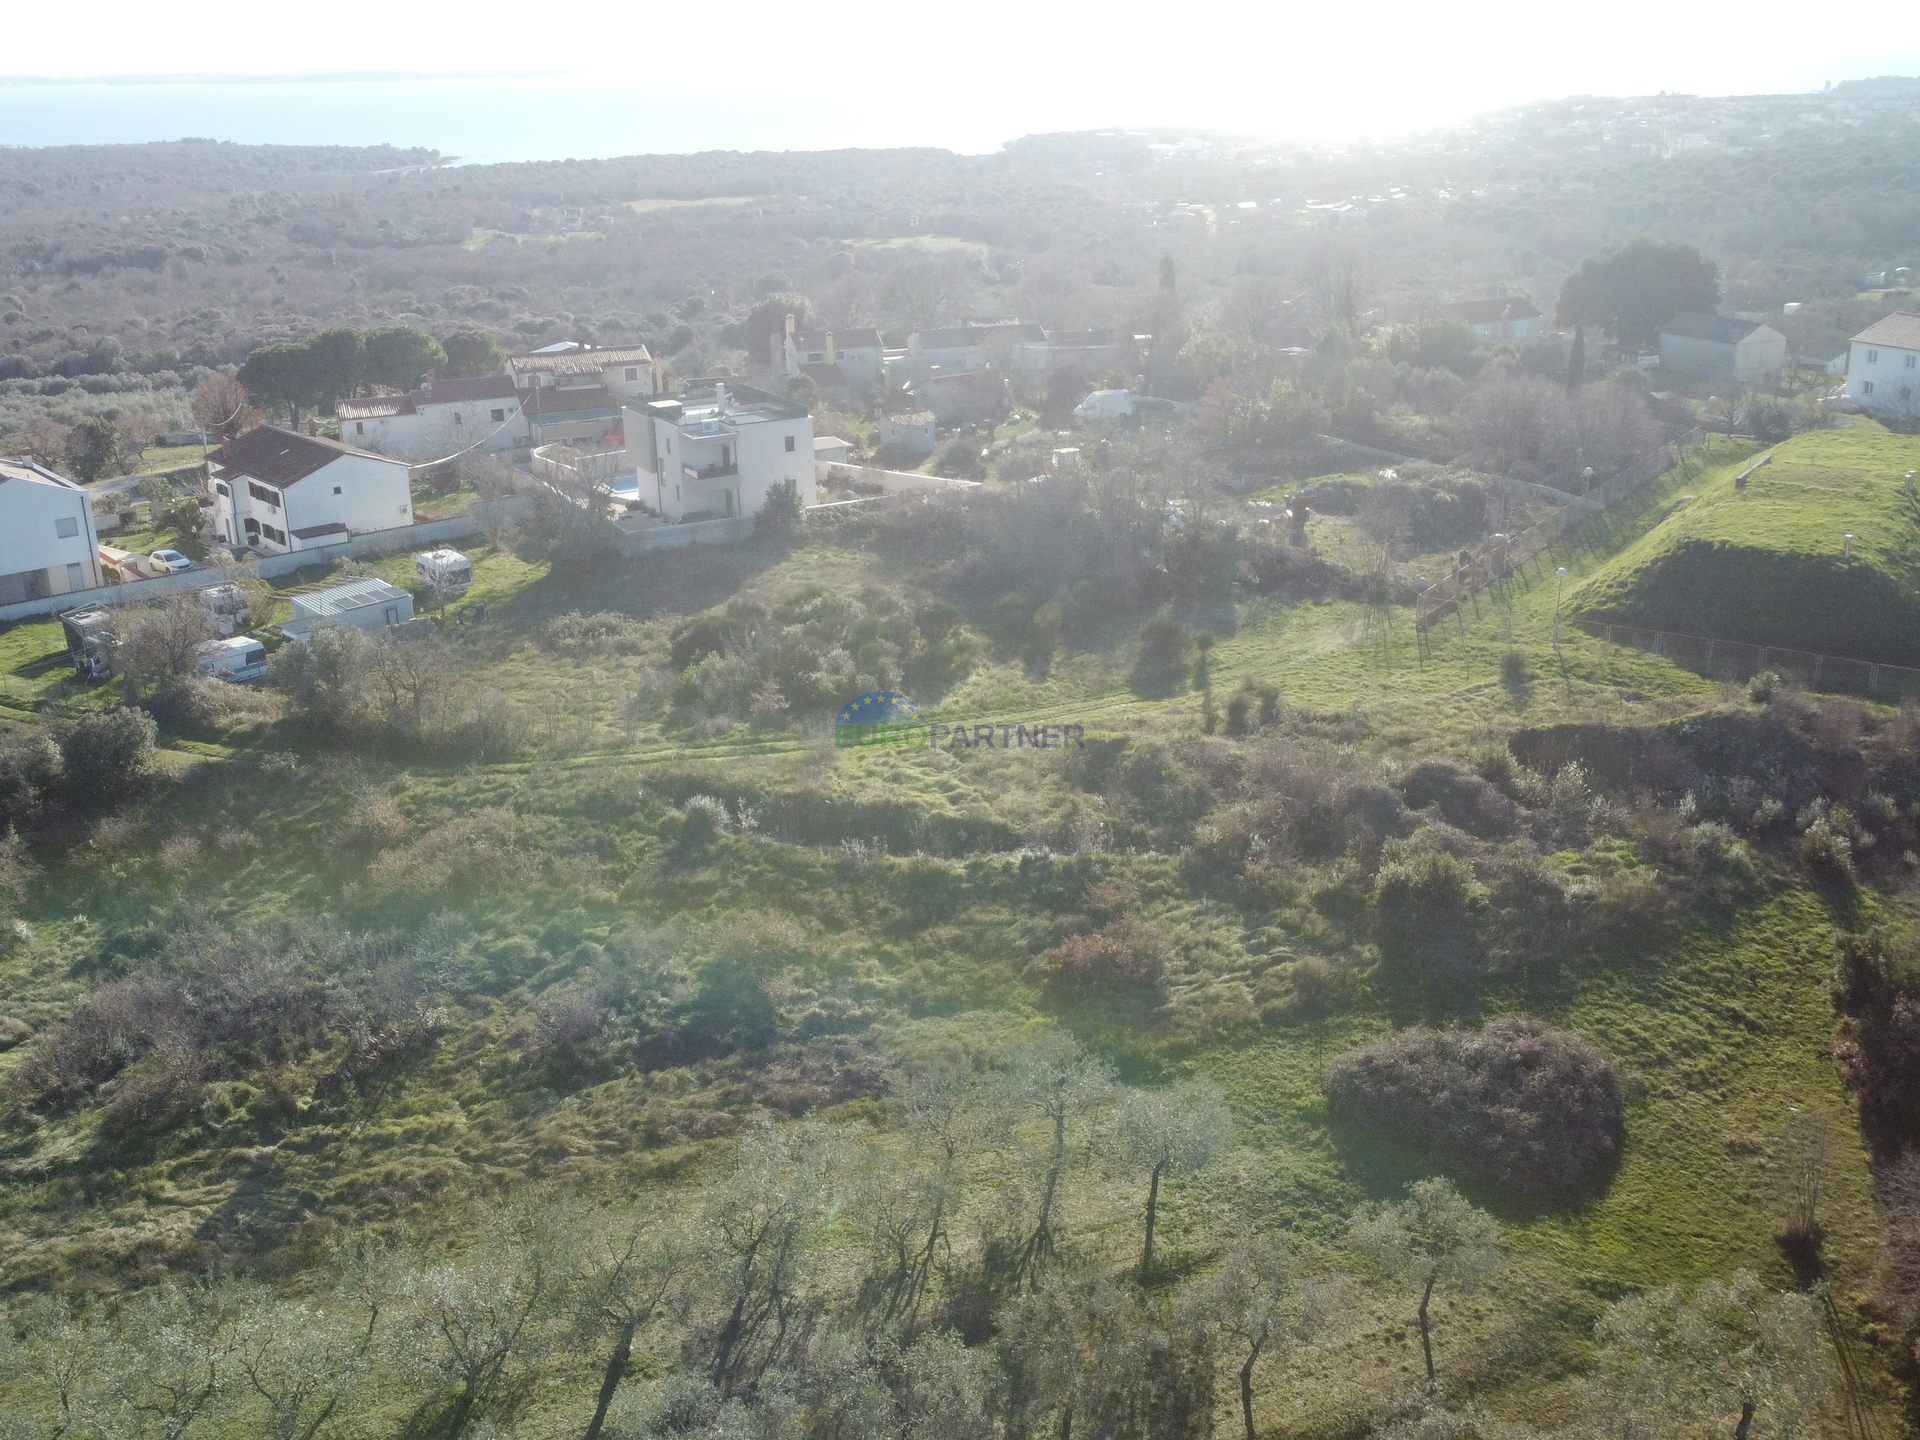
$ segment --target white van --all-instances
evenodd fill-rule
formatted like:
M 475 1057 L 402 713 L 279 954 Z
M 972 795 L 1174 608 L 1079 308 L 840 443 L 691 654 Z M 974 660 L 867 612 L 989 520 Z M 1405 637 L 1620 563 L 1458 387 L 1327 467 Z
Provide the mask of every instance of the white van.
M 199 648 L 196 669 L 199 676 L 237 682 L 249 681 L 266 676 L 268 669 L 268 653 L 262 641 L 248 636 L 235 636 L 206 643 Z
M 199 597 L 222 636 L 230 636 L 245 620 L 249 607 L 247 595 L 238 585 L 226 583 L 200 591 Z

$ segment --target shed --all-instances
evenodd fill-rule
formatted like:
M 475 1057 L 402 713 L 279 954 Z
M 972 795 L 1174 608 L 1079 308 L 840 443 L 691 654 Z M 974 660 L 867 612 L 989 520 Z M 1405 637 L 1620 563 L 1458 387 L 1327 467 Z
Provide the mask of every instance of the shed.
M 1683 312 L 1659 327 L 1658 338 L 1661 368 L 1681 373 L 1746 381 L 1758 380 L 1782 370 L 1786 364 L 1787 342 L 1783 334 L 1759 322 L 1696 312 Z
M 412 620 L 414 611 L 411 593 L 371 576 L 292 597 L 293 617 L 280 627 L 287 635 L 306 644 L 314 627 L 326 623 L 338 623 L 374 633 Z

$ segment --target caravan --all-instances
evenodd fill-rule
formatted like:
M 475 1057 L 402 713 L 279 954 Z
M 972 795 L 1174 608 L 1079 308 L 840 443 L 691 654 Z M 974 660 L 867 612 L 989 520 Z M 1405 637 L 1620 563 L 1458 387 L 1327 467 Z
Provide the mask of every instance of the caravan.
M 472 565 L 468 558 L 459 552 L 448 547 L 417 554 L 415 560 L 417 576 L 440 598 L 450 598 L 465 593 L 473 583 Z
M 71 660 L 79 677 L 84 680 L 108 679 L 113 673 L 113 649 L 119 642 L 112 615 L 104 609 L 93 608 L 66 612 L 60 616 Z
M 265 676 L 268 669 L 268 653 L 262 641 L 248 636 L 235 636 L 208 642 L 199 647 L 196 660 L 196 671 L 199 676 L 237 682 L 249 681 Z

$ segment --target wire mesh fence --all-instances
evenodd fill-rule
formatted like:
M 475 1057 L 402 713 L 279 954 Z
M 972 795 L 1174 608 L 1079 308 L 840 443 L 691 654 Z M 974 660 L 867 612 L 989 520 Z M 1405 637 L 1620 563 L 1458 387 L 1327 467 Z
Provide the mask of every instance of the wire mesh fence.
M 1889 703 L 1920 698 L 1920 669 L 1739 641 L 1654 630 L 1622 624 L 1582 621 L 1577 627 L 1607 643 L 1655 653 L 1708 678 L 1740 683 L 1764 671 L 1773 671 L 1809 689 L 1860 694 Z

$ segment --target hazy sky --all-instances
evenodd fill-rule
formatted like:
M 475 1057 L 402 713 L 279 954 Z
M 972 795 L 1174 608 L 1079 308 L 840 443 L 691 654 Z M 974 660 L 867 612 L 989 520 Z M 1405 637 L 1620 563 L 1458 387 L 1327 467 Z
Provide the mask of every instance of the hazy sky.
M 670 113 L 671 150 L 740 143 L 740 133 L 789 130 L 796 148 L 860 136 L 860 143 L 933 143 L 980 151 L 1021 133 L 1122 124 L 1170 124 L 1300 137 L 1400 133 L 1523 101 L 1568 94 L 1729 93 L 1816 89 L 1829 80 L 1920 71 L 1920 46 L 1876 45 L 1804 8 L 1762 0 L 1739 7 L 1629 0 L 1594 8 L 1511 2 L 1227 5 L 1057 4 L 988 0 L 938 5 L 856 0 L 818 7 L 733 0 L 724 5 L 638 6 L 627 0 L 575 0 L 548 6 L 473 0 L 456 5 L 339 0 L 319 9 L 204 0 L 185 8 L 135 0 L 98 0 L 83 11 L 24 4 L 8 20 L 11 76 L 283 75 L 354 72 L 574 72 L 554 88 L 590 87 L 615 119 L 623 102 L 654 116 Z M 363 140 L 369 116 L 319 113 L 280 121 L 312 140 Z M 273 117 L 235 115 L 220 138 L 263 139 Z M 60 136 L 14 125 L 0 140 L 44 143 Z M 539 90 L 514 85 L 513 106 L 539 105 Z M 395 143 L 445 144 L 434 134 L 392 133 Z M 619 144 L 568 143 L 609 153 L 638 148 L 623 135 Z M 397 131 L 422 129 L 420 119 L 395 114 Z

